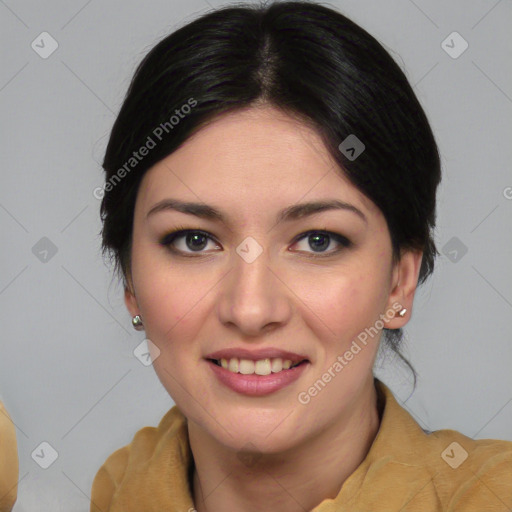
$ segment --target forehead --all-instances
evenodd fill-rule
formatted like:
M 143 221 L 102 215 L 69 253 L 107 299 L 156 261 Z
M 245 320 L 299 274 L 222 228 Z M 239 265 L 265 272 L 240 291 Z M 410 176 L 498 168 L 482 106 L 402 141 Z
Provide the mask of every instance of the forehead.
M 221 115 L 194 133 L 174 152 L 149 169 L 141 182 L 138 200 L 146 211 L 154 203 L 169 196 L 195 201 L 231 205 L 239 211 L 255 212 L 263 207 L 273 208 L 287 204 L 335 197 L 353 204 L 369 213 L 375 212 L 376 208 L 372 201 L 359 191 L 345 176 L 326 148 L 320 136 L 313 127 L 272 107 L 254 107 Z

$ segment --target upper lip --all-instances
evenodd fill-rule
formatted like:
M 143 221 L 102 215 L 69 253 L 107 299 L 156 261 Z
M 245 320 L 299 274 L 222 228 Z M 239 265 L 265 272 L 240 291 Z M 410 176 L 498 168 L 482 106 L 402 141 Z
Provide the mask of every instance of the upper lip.
M 209 354 L 204 358 L 219 360 L 223 358 L 226 359 L 237 358 L 242 359 L 246 359 L 254 361 L 270 358 L 280 358 L 284 360 L 292 360 L 292 365 L 308 359 L 306 356 L 272 347 L 255 350 L 249 350 L 245 348 L 232 348 L 220 350 Z

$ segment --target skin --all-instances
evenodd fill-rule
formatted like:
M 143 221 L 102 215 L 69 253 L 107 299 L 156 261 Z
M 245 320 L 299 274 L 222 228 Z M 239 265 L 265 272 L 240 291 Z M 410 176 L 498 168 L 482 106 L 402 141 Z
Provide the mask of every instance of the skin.
M 148 170 L 141 183 L 135 206 L 131 268 L 124 299 L 131 315 L 141 315 L 147 336 L 161 352 L 153 364 L 158 377 L 188 421 L 189 440 L 195 463 L 193 489 L 196 511 L 266 511 L 269 507 L 292 512 L 310 510 L 327 498 L 335 498 L 345 480 L 364 459 L 378 431 L 379 419 L 372 369 L 380 339 L 380 332 L 306 405 L 299 403 L 298 394 L 309 389 L 349 348 L 356 337 L 398 303 L 408 311 L 404 318 L 386 316 L 386 328 L 401 328 L 410 318 L 422 252 L 404 252 L 398 264 L 393 265 L 390 235 L 382 212 L 343 176 L 314 129 L 270 106 L 261 105 L 223 115 L 198 131 L 176 151 Z M 234 347 L 276 347 L 308 356 L 310 363 L 298 380 L 271 395 L 251 397 L 236 393 L 218 381 L 204 357 L 213 351 Z M 334 198 L 352 204 L 364 214 L 366 221 L 350 210 L 330 210 L 277 225 L 274 219 L 280 210 L 298 203 Z M 146 216 L 154 205 L 167 198 L 206 203 L 220 209 L 230 221 L 226 224 L 171 210 Z M 181 227 L 206 231 L 214 240 L 199 238 L 203 252 L 194 252 L 193 240 L 188 246 L 184 235 L 176 240 L 173 247 L 195 257 L 180 256 L 159 243 L 166 234 Z M 333 239 L 318 253 L 313 242 L 299 236 L 310 229 L 340 233 L 353 243 L 346 248 Z M 251 264 L 242 259 L 235 250 L 247 236 L 254 238 L 264 250 Z M 240 452 L 255 456 L 253 464 L 245 464 Z

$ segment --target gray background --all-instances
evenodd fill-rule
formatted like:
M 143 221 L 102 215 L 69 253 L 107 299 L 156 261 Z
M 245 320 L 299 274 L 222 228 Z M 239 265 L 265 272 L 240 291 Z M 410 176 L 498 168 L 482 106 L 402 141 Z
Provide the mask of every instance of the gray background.
M 154 373 L 132 354 L 145 335 L 132 330 L 122 299 L 122 291 L 99 254 L 99 202 L 91 192 L 103 183 L 100 164 L 107 138 L 134 69 L 145 53 L 163 36 L 222 2 L 197 0 L 139 2 L 67 0 L 47 2 L 0 0 L 2 61 L 0 83 L 0 102 L 2 115 L 0 213 L 2 236 L 0 284 L 1 345 L 0 360 L 0 394 L 16 425 L 20 464 L 19 498 L 14 511 L 87 511 L 93 477 L 110 452 L 130 442 L 137 429 L 156 424 L 173 404 Z M 378 38 L 404 68 L 427 112 L 441 149 L 444 176 L 439 195 L 437 241 L 441 254 L 434 275 L 417 294 L 413 316 L 406 329 L 409 340 L 405 351 L 421 377 L 412 396 L 411 376 L 391 358 L 383 358 L 376 371 L 425 429 L 452 428 L 472 437 L 512 439 L 512 225 L 511 118 L 512 6 L 510 0 L 444 1 L 439 0 L 353 1 L 338 0 L 331 3 Z M 30 456 L 46 440 L 58 453 L 58 459 L 45 471 Z M 449 56 L 440 44 L 455 30 L 470 44 L 459 58 Z M 58 42 L 58 49 L 44 60 L 30 45 L 45 30 Z M 49 246 L 46 236 L 58 251 L 43 253 Z M 460 41 L 448 44 L 461 49 Z

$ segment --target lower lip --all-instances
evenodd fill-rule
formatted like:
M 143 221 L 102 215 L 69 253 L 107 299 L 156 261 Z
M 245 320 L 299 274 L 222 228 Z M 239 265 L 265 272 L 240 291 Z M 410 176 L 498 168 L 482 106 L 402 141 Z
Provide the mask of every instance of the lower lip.
M 207 362 L 218 379 L 225 385 L 234 391 L 245 395 L 254 396 L 262 396 L 270 394 L 279 390 L 290 384 L 298 379 L 309 365 L 309 362 L 305 362 L 293 368 L 263 376 L 254 374 L 246 375 L 239 373 L 234 373 L 208 360 Z

